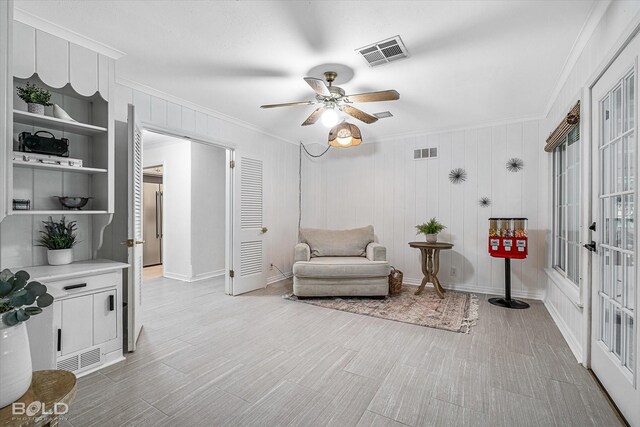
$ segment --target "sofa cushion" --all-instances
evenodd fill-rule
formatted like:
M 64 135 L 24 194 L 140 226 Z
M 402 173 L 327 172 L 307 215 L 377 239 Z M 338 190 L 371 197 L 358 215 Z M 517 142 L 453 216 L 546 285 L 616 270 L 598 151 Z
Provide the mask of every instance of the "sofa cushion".
M 301 243 L 306 243 L 310 246 L 311 252 L 311 257 L 338 256 L 356 256 L 360 257 L 366 255 L 366 248 L 369 243 L 373 242 L 374 238 L 374 230 L 372 225 L 360 228 L 347 230 L 332 230 L 304 228 L 300 230 Z
M 363 278 L 384 277 L 388 276 L 390 267 L 387 261 L 370 261 L 366 258 L 360 257 L 317 257 L 305 262 L 296 262 L 293 267 L 293 274 L 297 277 L 322 278 Z

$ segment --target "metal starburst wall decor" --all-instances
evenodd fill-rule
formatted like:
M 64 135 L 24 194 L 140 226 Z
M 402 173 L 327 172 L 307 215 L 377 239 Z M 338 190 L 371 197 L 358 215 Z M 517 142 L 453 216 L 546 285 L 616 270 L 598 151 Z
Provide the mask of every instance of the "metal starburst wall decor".
M 479 206 L 485 208 L 490 206 L 491 204 L 491 200 L 487 197 L 481 197 L 479 200 Z
M 451 170 L 448 176 L 450 181 L 454 184 L 458 184 L 462 182 L 466 181 L 467 175 L 466 171 L 464 169 L 460 168 L 456 168 Z
M 518 172 L 523 169 L 524 165 L 524 163 L 522 159 L 518 158 L 512 158 L 507 161 L 506 166 L 507 170 L 510 172 Z

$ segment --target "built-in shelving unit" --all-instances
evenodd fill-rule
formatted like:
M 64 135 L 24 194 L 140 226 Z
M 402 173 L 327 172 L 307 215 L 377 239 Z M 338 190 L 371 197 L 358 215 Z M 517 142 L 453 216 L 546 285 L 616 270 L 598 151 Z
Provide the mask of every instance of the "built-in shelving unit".
M 45 107 L 45 116 L 28 112 L 26 104 L 13 93 L 13 152 L 19 151 L 19 137 L 22 132 L 33 134 L 39 131 L 46 131 L 58 138 L 66 138 L 69 143 L 69 159 L 81 160 L 82 167 L 66 165 L 67 158 L 52 156 L 43 163 L 36 160 L 23 162 L 21 156 L 16 156 L 10 162 L 12 182 L 10 188 L 11 200 L 30 200 L 30 210 L 9 210 L 12 215 L 85 215 L 109 213 L 113 206 L 110 202 L 111 168 L 113 154 L 112 137 L 109 131 L 109 103 L 97 93 L 92 96 L 84 96 L 79 94 L 69 85 L 59 88 L 54 88 L 44 84 L 36 73 L 28 79 L 13 78 L 13 87 L 24 85 L 27 81 L 47 90 L 52 94 L 50 102 L 63 108 L 74 120 L 66 120 L 53 117 L 53 107 Z M 91 197 L 84 211 L 65 210 L 55 196 Z
M 13 114 L 15 124 L 16 123 L 41 128 L 48 130 L 54 130 L 81 135 L 90 136 L 108 132 L 107 128 L 92 125 L 79 122 L 70 121 L 48 116 L 45 116 L 14 109 Z
M 33 162 L 27 163 L 20 161 L 15 161 L 14 159 L 13 164 L 14 168 L 28 168 L 48 170 L 55 170 L 69 172 L 74 173 L 89 174 L 108 173 L 107 169 L 99 168 L 79 167 L 51 164 Z
M 107 211 L 93 210 L 15 210 L 11 213 L 14 215 L 80 215 L 103 214 L 107 214 Z

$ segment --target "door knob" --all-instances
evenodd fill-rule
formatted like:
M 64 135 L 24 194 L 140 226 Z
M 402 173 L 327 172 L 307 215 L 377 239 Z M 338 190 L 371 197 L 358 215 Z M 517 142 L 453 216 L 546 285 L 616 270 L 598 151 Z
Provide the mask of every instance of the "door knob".
M 595 241 L 590 241 L 592 242 L 583 245 L 586 249 L 592 252 L 596 253 L 597 251 L 596 246 L 597 248 Z
M 596 222 L 593 222 L 589 227 L 588 226 L 589 230 L 594 231 L 596 231 Z
M 135 245 L 140 244 L 144 244 L 145 242 L 144 240 L 140 240 L 128 239 L 119 243 L 122 245 L 126 245 L 128 247 L 132 247 Z
M 262 227 L 261 230 L 262 233 L 266 233 L 268 230 L 268 228 L 266 227 Z

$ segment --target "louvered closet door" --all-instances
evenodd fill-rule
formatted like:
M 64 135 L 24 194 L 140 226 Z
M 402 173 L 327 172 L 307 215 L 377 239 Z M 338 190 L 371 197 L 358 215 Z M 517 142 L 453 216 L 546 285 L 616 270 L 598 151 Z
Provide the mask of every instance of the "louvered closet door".
M 265 286 L 264 236 L 266 232 L 263 221 L 263 164 L 261 160 L 240 156 L 236 158 L 235 177 L 235 194 L 234 201 L 235 205 L 234 220 L 234 254 L 233 258 L 234 276 L 232 283 L 233 296 L 261 288 Z
M 142 135 L 141 130 L 136 122 L 134 106 L 129 104 L 128 115 L 128 143 L 129 157 L 128 186 L 128 215 L 129 219 L 128 228 L 128 264 L 129 262 L 127 289 L 127 351 L 134 351 L 142 326 L 141 320 L 142 314 L 143 246 L 143 221 L 142 217 L 143 197 L 143 158 Z

